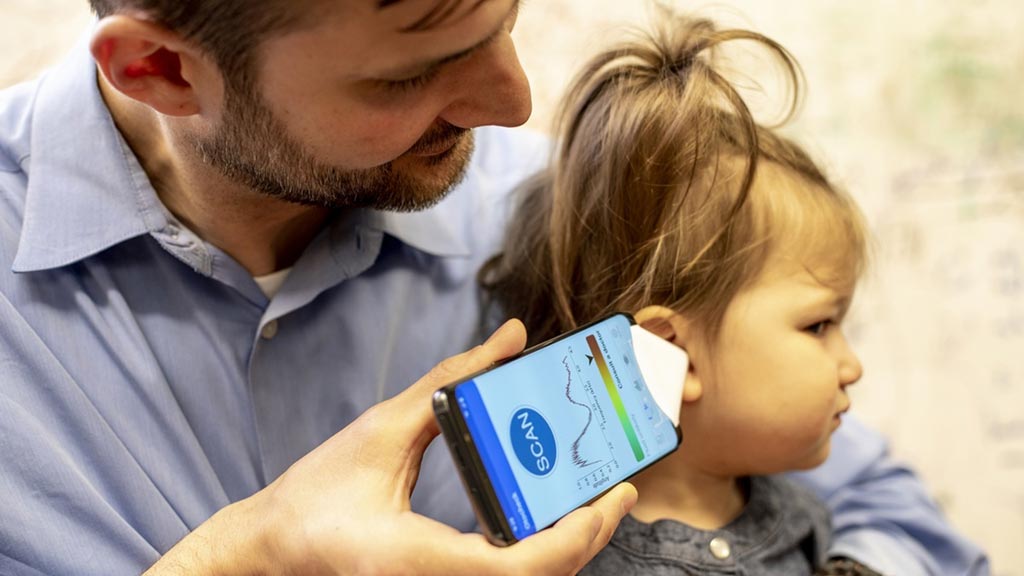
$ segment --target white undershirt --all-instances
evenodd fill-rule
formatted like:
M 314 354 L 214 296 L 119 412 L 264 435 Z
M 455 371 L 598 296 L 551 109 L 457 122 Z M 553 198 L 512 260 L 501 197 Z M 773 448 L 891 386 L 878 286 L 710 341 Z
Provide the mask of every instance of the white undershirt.
M 268 299 L 272 299 L 280 289 L 291 270 L 290 266 L 266 275 L 254 277 L 256 283 Z

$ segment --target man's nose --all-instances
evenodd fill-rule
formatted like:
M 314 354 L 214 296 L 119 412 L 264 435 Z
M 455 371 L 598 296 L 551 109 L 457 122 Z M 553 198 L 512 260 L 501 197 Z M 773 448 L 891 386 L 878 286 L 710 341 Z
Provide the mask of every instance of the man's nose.
M 456 126 L 467 128 L 491 125 L 514 127 L 525 123 L 532 111 L 532 102 L 529 83 L 520 63 L 511 37 L 507 33 L 495 39 L 478 58 L 466 63 L 465 72 L 455 79 L 456 84 L 453 88 L 459 96 L 450 103 L 439 115 L 442 119 Z

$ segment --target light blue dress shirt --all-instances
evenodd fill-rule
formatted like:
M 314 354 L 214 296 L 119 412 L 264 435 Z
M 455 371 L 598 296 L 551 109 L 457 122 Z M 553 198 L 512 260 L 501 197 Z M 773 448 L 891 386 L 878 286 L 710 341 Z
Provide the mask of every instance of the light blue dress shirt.
M 478 129 L 477 148 L 465 182 L 437 207 L 411 215 L 364 211 L 338 215 L 312 242 L 271 301 L 237 262 L 178 223 L 160 202 L 139 163 L 118 132 L 97 90 L 95 68 L 84 44 L 67 61 L 40 80 L 0 92 L 0 574 L 138 574 L 219 508 L 257 492 L 299 458 L 373 405 L 415 381 L 441 359 L 473 346 L 482 338 L 475 272 L 499 246 L 512 187 L 544 164 L 547 142 L 522 130 Z M 806 478 L 834 509 L 838 551 L 867 558 L 894 575 L 982 573 L 983 555 L 946 526 L 914 477 L 887 459 L 883 440 L 849 422 L 836 437 L 833 461 Z M 473 516 L 443 447 L 433 446 L 427 456 L 413 500 L 414 509 L 464 529 L 473 528 Z

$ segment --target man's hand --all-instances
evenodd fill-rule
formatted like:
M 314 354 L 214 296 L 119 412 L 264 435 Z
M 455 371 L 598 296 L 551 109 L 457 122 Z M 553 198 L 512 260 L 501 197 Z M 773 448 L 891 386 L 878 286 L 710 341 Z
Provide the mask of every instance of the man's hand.
M 619 522 L 636 501 L 636 490 L 629 484 L 620 485 L 599 500 L 564 517 L 556 525 L 507 548 L 494 547 L 480 534 L 466 534 L 410 511 L 409 501 L 425 448 L 438 432 L 431 410 L 430 396 L 437 388 L 523 350 L 526 334 L 519 321 L 511 321 L 498 330 L 484 345 L 446 360 L 401 394 L 374 407 L 295 464 L 266 489 L 219 512 L 171 550 L 147 574 L 181 573 L 414 574 L 474 575 L 527 574 L 574 574 L 607 543 Z

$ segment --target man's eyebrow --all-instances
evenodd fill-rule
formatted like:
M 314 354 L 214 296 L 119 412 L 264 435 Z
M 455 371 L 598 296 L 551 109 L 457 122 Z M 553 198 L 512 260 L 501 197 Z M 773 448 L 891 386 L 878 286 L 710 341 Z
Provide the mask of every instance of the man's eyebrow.
M 516 15 L 521 5 L 521 0 L 515 0 L 507 15 L 491 33 L 481 41 L 466 49 L 451 55 L 435 59 L 422 61 L 404 66 L 400 68 L 388 71 L 381 75 L 385 78 L 404 79 L 431 73 L 444 66 L 465 58 L 494 40 L 502 31 L 509 17 Z

